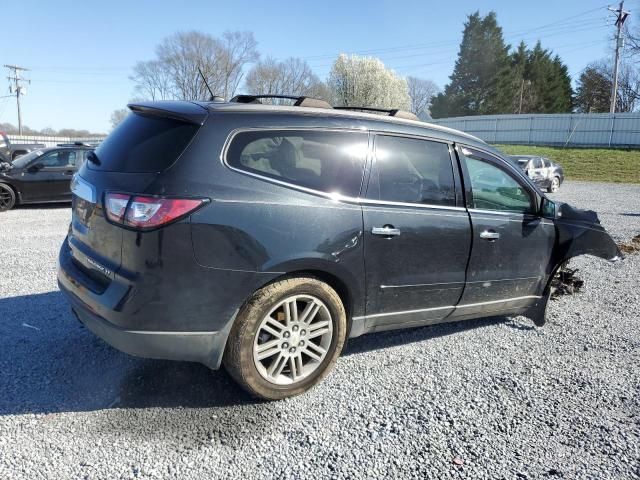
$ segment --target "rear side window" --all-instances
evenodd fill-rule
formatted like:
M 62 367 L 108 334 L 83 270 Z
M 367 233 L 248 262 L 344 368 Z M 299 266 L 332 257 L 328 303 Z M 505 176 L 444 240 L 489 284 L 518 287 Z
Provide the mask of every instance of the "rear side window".
M 455 193 L 454 180 L 451 159 L 448 145 L 444 143 L 418 139 L 381 135 L 376 138 L 376 164 L 379 182 L 379 191 L 368 192 L 368 196 L 384 201 L 449 206 L 455 206 Z
M 100 144 L 95 153 L 99 161 L 99 165 L 93 162 L 88 163 L 89 168 L 99 170 L 134 173 L 153 172 L 162 171 L 174 163 L 185 149 L 198 130 L 199 126 L 173 119 L 132 113 L 128 115 L 116 129 Z
M 346 196 L 357 197 L 360 191 L 369 135 L 363 132 L 354 132 L 291 130 L 241 131 L 234 136 L 226 155 L 226 161 L 232 167 L 245 171 L 311 189 L 329 193 L 339 193 Z

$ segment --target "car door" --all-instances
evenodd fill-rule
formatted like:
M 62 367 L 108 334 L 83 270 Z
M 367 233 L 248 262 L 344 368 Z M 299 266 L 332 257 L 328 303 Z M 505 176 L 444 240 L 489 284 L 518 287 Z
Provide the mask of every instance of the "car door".
M 28 201 L 36 202 L 41 201 L 61 201 L 70 198 L 70 182 L 72 177 L 75 172 L 75 165 L 76 151 L 72 150 L 54 150 L 44 154 L 30 163 L 22 175 L 24 198 Z
M 464 287 L 465 271 L 471 244 L 470 221 L 462 200 L 458 170 L 453 168 L 450 145 L 442 141 L 377 133 L 374 137 L 374 157 L 363 209 L 366 281 L 366 329 L 379 330 L 438 322 L 451 313 L 458 302 Z
M 475 316 L 479 313 L 498 312 L 527 306 L 536 302 L 546 283 L 555 235 L 555 228 L 553 222 L 542 218 L 538 211 L 539 197 L 518 171 L 499 158 L 488 153 L 466 147 L 458 147 L 465 183 L 470 186 L 466 200 L 472 226 L 473 244 L 467 270 L 465 291 L 453 316 Z

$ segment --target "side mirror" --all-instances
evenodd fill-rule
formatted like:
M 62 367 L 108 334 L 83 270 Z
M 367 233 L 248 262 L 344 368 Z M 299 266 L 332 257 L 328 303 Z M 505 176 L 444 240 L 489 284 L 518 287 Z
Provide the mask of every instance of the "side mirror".
M 41 163 L 37 163 L 28 167 L 27 171 L 30 173 L 35 173 L 44 168 L 44 165 Z
M 557 208 L 556 203 L 552 201 L 545 197 L 543 197 L 541 208 L 541 213 L 540 211 L 542 217 L 547 218 L 553 219 L 557 218 Z

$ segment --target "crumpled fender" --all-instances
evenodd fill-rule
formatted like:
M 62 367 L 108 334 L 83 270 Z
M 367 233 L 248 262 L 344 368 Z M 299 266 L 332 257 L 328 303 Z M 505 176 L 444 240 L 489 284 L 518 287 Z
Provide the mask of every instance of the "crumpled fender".
M 593 255 L 611 261 L 616 261 L 624 257 L 615 242 L 600 223 L 597 213 L 593 211 L 577 209 L 565 203 L 556 202 L 556 217 L 554 221 L 556 228 L 556 245 L 554 249 L 554 264 L 559 265 L 578 255 Z

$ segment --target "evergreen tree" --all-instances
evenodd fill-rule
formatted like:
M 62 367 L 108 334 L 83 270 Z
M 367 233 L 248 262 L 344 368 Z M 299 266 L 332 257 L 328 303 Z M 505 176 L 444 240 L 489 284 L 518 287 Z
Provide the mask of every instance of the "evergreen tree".
M 567 67 L 558 56 L 554 56 L 538 42 L 531 51 L 523 41 L 511 54 L 502 38 L 502 34 L 493 11 L 482 19 L 478 12 L 468 17 L 454 71 L 443 93 L 434 99 L 431 110 L 434 118 L 454 116 L 502 113 L 557 113 L 570 112 L 573 105 L 571 82 Z
M 508 47 L 504 42 L 501 28 L 498 24 L 494 11 L 483 17 L 477 12 L 468 17 L 464 30 L 459 52 L 450 81 L 443 92 L 434 99 L 431 109 L 434 118 L 452 116 L 499 113 L 506 108 L 504 102 L 509 100 L 499 93 L 502 84 L 506 81 L 504 76 L 511 76 L 508 66 L 509 62 Z

